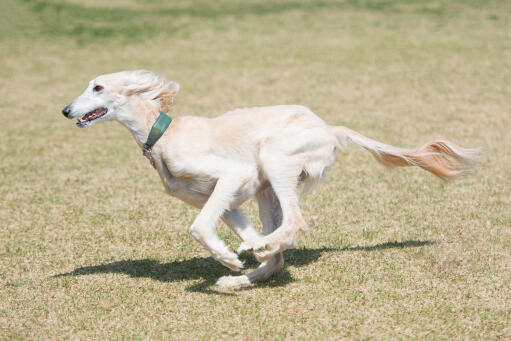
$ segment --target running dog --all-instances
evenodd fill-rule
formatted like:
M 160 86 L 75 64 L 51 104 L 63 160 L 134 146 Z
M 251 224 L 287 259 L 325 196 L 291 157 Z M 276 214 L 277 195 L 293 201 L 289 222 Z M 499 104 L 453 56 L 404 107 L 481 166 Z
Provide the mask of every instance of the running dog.
M 416 149 L 404 149 L 381 143 L 343 126 L 330 126 L 306 107 L 298 105 L 275 106 L 238 109 L 214 118 L 188 116 L 176 117 L 151 150 L 148 156 L 161 179 L 167 193 L 201 209 L 190 228 L 192 236 L 208 250 L 217 261 L 235 271 L 241 271 L 243 264 L 218 236 L 216 230 L 217 220 L 222 219 L 243 241 L 237 252 L 252 251 L 261 265 L 247 275 L 225 276 L 218 279 L 217 284 L 224 287 L 243 286 L 267 278 L 284 266 L 283 251 L 294 246 L 297 233 L 307 228 L 299 206 L 300 196 L 316 184 L 335 160 L 337 149 L 348 142 L 353 142 L 370 152 L 378 162 L 388 167 L 418 166 L 445 180 L 458 176 L 474 164 L 478 150 L 461 148 L 446 140 L 431 141 Z M 78 118 L 76 125 L 81 128 L 105 121 L 118 121 L 130 130 L 139 147 L 143 148 L 159 113 L 169 111 L 179 90 L 179 84 L 147 70 L 135 70 L 102 75 L 90 81 L 86 90 L 61 111 L 68 119 Z M 257 200 L 264 236 L 257 232 L 239 207 L 254 195 Z

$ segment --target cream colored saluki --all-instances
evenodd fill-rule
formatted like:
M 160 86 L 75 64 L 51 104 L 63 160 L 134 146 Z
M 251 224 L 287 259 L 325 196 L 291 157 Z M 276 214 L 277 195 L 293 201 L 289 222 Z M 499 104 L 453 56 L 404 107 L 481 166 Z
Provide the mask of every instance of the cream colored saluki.
M 333 163 L 340 143 L 353 142 L 368 150 L 377 161 L 388 167 L 418 166 L 444 179 L 450 179 L 462 173 L 473 163 L 477 150 L 463 149 L 446 140 L 431 141 L 417 149 L 402 149 L 373 140 L 343 126 L 330 126 L 304 106 L 294 105 L 237 109 L 212 119 L 193 116 L 176 117 L 152 150 L 152 159 L 167 192 L 191 205 L 202 209 L 190 227 L 191 235 L 206 248 L 216 260 L 232 270 L 239 271 L 244 265 L 216 234 L 216 223 L 222 218 L 243 241 L 237 252 L 252 251 L 262 264 L 254 271 L 245 275 L 221 277 L 217 283 L 221 286 L 242 286 L 266 278 L 283 267 L 283 251 L 294 246 L 297 233 L 307 228 L 299 207 L 300 196 L 323 176 L 325 169 Z M 160 111 L 168 112 L 179 89 L 178 83 L 166 79 L 150 71 L 136 70 L 103 75 L 92 80 L 85 91 L 62 111 L 67 118 L 78 118 L 77 126 L 84 127 L 103 121 L 113 120 L 118 121 L 128 128 L 141 148 L 145 144 L 150 129 Z M 239 207 L 252 196 L 256 197 L 259 207 L 259 215 L 265 236 L 260 235 Z

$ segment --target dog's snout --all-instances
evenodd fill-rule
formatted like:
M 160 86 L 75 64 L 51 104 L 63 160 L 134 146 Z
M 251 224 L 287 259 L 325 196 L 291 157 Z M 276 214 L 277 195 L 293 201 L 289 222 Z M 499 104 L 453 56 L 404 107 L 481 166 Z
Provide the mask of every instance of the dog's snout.
M 70 112 L 71 114 L 70 105 L 68 105 L 62 110 L 62 113 L 65 117 L 69 117 Z

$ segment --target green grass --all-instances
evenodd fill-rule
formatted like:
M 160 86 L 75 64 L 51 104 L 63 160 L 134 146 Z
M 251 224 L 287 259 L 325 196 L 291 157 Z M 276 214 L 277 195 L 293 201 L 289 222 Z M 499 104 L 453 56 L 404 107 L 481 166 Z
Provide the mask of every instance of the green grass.
M 85 3 L 77 0 L 3 0 L 0 4 L 0 121 L 0 339 L 343 339 L 511 339 L 511 145 L 511 4 L 507 1 L 458 0 L 234 1 L 92 0 Z M 78 131 L 59 111 L 85 88 L 87 82 L 98 74 L 136 68 L 150 68 L 182 84 L 174 116 L 190 113 L 211 117 L 237 107 L 291 103 L 305 104 L 331 124 L 344 124 L 378 140 L 408 148 L 432 138 L 447 137 L 466 147 L 484 146 L 483 166 L 464 178 L 448 185 L 417 169 L 384 170 L 365 151 L 353 148 L 342 150 L 326 181 L 303 201 L 303 211 L 312 231 L 299 236 L 299 248 L 286 251 L 286 268 L 266 282 L 241 290 L 221 290 L 213 284 L 218 277 L 231 272 L 213 260 L 187 231 L 198 211 L 164 194 L 160 180 L 126 130 L 113 122 Z M 222 224 L 218 233 L 235 249 L 240 241 Z M 253 201 L 245 206 L 254 223 L 257 215 Z M 249 270 L 257 265 L 252 256 L 243 256 Z

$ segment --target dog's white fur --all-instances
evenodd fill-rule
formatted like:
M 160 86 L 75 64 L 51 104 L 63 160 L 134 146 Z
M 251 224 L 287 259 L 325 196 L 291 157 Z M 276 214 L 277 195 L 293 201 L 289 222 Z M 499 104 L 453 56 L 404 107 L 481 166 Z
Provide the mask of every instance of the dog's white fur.
M 243 241 L 238 251 L 252 251 L 262 264 L 254 271 L 245 275 L 221 277 L 217 283 L 224 287 L 246 285 L 266 278 L 283 267 L 283 251 L 293 246 L 298 232 L 307 228 L 300 211 L 299 200 L 301 195 L 323 177 L 325 170 L 334 162 L 340 141 L 351 141 L 368 150 L 380 162 L 389 167 L 414 165 L 425 169 L 444 179 L 454 177 L 466 169 L 459 166 L 473 162 L 475 150 L 462 149 L 447 141 L 432 141 L 418 149 L 410 150 L 393 147 L 370 139 L 347 128 L 330 126 L 304 106 L 294 105 L 237 109 L 212 119 L 193 116 L 175 117 L 165 133 L 152 149 L 152 157 L 167 193 L 201 209 L 190 229 L 192 236 L 211 252 L 214 258 L 232 270 L 239 271 L 244 265 L 218 236 L 214 230 L 219 219 L 224 220 Z M 87 89 L 67 107 L 70 118 L 76 118 L 100 107 L 108 109 L 107 114 L 85 125 L 115 119 L 128 128 L 141 148 L 145 142 L 150 129 L 160 111 L 168 112 L 179 89 L 178 84 L 145 69 L 102 75 L 91 81 Z M 259 214 L 265 236 L 258 234 L 239 206 L 252 196 L 256 197 L 259 207 Z M 446 161 L 458 161 L 458 166 L 453 166 Z

